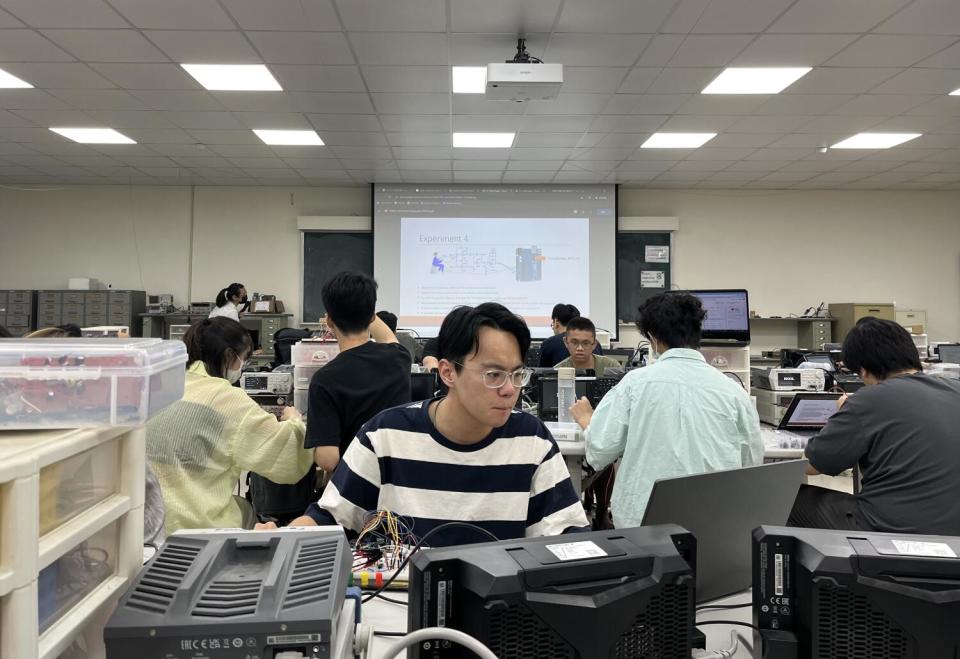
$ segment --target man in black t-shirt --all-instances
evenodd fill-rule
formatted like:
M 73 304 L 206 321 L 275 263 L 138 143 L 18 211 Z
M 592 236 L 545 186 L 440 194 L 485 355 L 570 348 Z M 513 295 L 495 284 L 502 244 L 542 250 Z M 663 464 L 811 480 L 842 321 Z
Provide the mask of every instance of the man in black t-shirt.
M 398 343 L 395 335 L 375 313 L 377 283 L 370 277 L 362 273 L 343 272 L 336 275 L 324 285 L 321 295 L 326 312 L 327 327 L 337 336 L 340 354 L 312 377 L 309 390 L 305 447 L 314 449 L 314 459 L 317 466 L 331 473 L 361 426 L 382 410 L 411 401 L 410 373 L 411 357 L 405 348 Z
M 805 452 L 812 468 L 824 474 L 836 475 L 858 464 L 862 474 L 862 488 L 856 496 L 809 486 L 802 486 L 789 525 L 819 528 L 960 536 L 960 433 L 960 383 L 922 373 L 918 353 L 907 330 L 891 321 L 864 317 L 849 333 L 843 344 L 843 364 L 863 377 L 866 387 L 840 400 L 841 408 L 830 418 L 825 428 L 809 441 Z
M 558 304 L 553 307 L 551 318 L 551 326 L 554 336 L 547 338 L 540 344 L 539 367 L 552 367 L 571 356 L 565 342 L 566 328 L 569 321 L 581 315 L 578 308 L 570 304 Z M 594 354 L 603 354 L 599 342 L 595 342 L 593 350 Z

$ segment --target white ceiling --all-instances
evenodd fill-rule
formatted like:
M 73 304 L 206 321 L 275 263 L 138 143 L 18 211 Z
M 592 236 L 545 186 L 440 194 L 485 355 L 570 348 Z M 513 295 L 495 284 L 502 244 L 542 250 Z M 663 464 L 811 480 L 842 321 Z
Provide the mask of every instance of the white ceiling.
M 114 183 L 237 185 L 313 185 L 394 181 L 421 182 L 616 182 L 660 188 L 759 188 L 960 189 L 960 98 L 946 95 L 960 86 L 960 0 L 127 0 L 0 0 L 0 67 L 36 86 L 32 90 L 0 90 L 0 183 Z M 482 65 L 512 57 L 518 33 L 526 35 L 530 53 L 565 66 L 565 82 L 558 100 L 519 104 L 451 94 L 450 65 Z M 815 66 L 812 72 L 776 96 L 704 96 L 698 91 L 728 66 Z M 177 65 L 181 63 L 267 63 L 285 92 L 206 92 Z M 886 151 L 819 150 L 862 130 L 923 133 L 923 137 Z M 138 145 L 84 146 L 49 132 L 51 126 L 111 126 L 137 141 Z M 717 131 L 717 138 L 697 150 L 639 150 L 640 143 L 657 131 Z M 267 147 L 249 129 L 316 128 L 327 147 Z M 451 148 L 451 131 L 518 131 L 514 148 L 486 150 Z

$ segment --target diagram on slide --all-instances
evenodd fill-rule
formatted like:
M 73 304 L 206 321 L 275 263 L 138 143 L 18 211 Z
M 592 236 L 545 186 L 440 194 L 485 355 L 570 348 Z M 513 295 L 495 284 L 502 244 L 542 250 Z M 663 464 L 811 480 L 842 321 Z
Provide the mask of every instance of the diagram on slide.
M 418 218 L 401 218 L 400 263 L 400 314 L 406 318 L 420 318 L 424 324 L 439 323 L 449 310 L 459 305 L 473 305 L 488 301 L 500 301 L 516 313 L 532 318 L 548 318 L 551 310 L 558 300 L 577 300 L 582 311 L 589 296 L 589 249 L 590 227 L 587 218 Z

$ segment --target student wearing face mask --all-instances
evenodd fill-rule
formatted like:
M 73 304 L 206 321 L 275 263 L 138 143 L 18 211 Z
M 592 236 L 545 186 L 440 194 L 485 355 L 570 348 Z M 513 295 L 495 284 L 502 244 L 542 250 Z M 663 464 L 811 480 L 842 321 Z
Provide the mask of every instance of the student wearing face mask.
M 146 427 L 147 457 L 159 481 L 166 508 L 166 530 L 168 534 L 182 528 L 253 527 L 253 514 L 248 502 L 232 494 L 242 470 L 249 470 L 278 483 L 293 484 L 305 475 L 312 465 L 313 452 L 304 448 L 305 424 L 295 408 L 287 407 L 279 421 L 233 384 L 238 381 L 245 361 L 251 353 L 252 345 L 248 332 L 236 321 L 221 317 L 198 321 L 183 336 L 189 353 L 183 398 L 149 420 Z
M 664 293 L 648 299 L 639 308 L 638 324 L 641 334 L 648 339 L 656 363 L 630 372 L 602 400 L 595 411 L 584 397 L 571 408 L 575 420 L 585 429 L 587 462 L 598 471 L 616 460 L 622 459 L 611 497 L 612 519 L 618 528 L 640 526 L 655 480 L 760 464 L 764 456 L 757 410 L 741 386 L 707 363 L 699 350 L 705 312 L 699 298 L 685 293 Z
M 245 309 L 248 303 L 246 290 L 243 284 L 239 283 L 231 283 L 230 285 L 219 292 L 216 298 L 216 307 L 212 309 L 208 317 L 212 319 L 218 317 L 227 317 L 239 322 L 239 312 Z

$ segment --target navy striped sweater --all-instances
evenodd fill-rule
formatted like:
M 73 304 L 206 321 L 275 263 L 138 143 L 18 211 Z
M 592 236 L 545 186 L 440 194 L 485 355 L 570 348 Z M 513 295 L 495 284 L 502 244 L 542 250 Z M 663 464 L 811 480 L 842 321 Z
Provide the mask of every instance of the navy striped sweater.
M 413 520 L 413 534 L 419 538 L 432 529 L 448 521 L 468 522 L 483 527 L 500 539 L 555 535 L 570 531 L 586 530 L 588 522 L 556 443 L 540 419 L 523 412 L 513 412 L 506 423 L 480 442 L 466 447 L 452 442 L 438 432 L 428 415 L 429 400 L 383 411 L 362 427 L 342 458 L 319 502 L 311 505 L 306 514 L 322 525 L 338 523 L 348 530 L 359 532 L 367 511 L 388 510 Z M 465 527 L 450 527 L 430 537 L 426 544 L 437 547 L 483 541 L 486 536 Z

